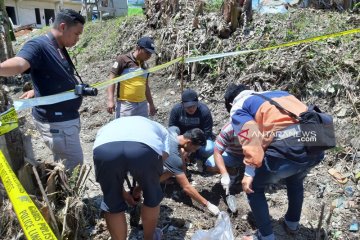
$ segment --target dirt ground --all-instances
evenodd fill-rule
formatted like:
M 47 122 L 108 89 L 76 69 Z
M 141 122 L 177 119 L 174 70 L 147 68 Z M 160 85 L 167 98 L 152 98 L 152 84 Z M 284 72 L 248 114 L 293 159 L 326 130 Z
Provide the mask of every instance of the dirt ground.
M 344 95 L 332 95 L 325 92 L 323 95 L 315 95 L 322 108 L 336 115 L 337 133 L 339 132 L 342 149 L 338 151 L 330 151 L 323 162 L 311 171 L 305 181 L 305 193 L 300 232 L 296 237 L 291 237 L 284 232 L 280 222 L 287 209 L 286 190 L 282 184 L 270 186 L 266 194 L 276 238 L 281 240 L 290 239 L 316 239 L 321 210 L 323 203 L 325 208 L 322 226 L 326 231 L 322 231 L 319 239 L 323 239 L 327 236 L 331 239 L 360 239 L 359 232 L 349 232 L 350 221 L 355 217 L 360 222 L 360 185 L 354 176 L 360 169 L 359 143 L 353 140 L 358 139 L 358 135 L 354 134 L 359 122 L 352 109 L 352 105 Z M 245 65 L 238 71 L 226 69 L 228 62 L 222 64 L 225 77 L 221 74 L 214 77 L 209 75 L 201 75 L 195 79 L 185 82 L 185 87 L 192 87 L 200 93 L 201 100 L 207 103 L 213 114 L 214 120 L 214 133 L 218 133 L 222 126 L 229 119 L 222 102 L 223 91 L 229 82 L 243 82 L 250 83 L 246 76 L 251 76 L 255 82 L 260 82 L 265 90 L 277 88 L 288 90 L 289 87 L 296 92 L 302 89 L 301 85 L 288 86 L 289 82 L 279 77 L 291 72 L 296 64 L 297 53 L 289 51 L 282 61 L 282 67 L 279 59 L 275 59 L 280 65 L 273 64 L 271 70 L 274 76 L 278 76 L 278 81 L 272 82 L 272 77 L 264 78 L 268 72 L 255 65 L 258 59 L 244 59 L 237 61 L 233 67 Z M 161 212 L 158 227 L 164 228 L 164 239 L 189 239 L 198 229 L 209 229 L 213 227 L 216 220 L 209 212 L 186 196 L 177 183 L 163 185 L 165 196 L 161 204 Z M 197 172 L 194 167 L 190 166 L 189 171 L 192 183 L 200 193 L 213 203 L 219 206 L 220 210 L 228 212 L 231 217 L 232 226 L 235 238 L 253 230 L 252 218 L 245 194 L 241 192 L 239 187 L 233 190 L 237 200 L 238 210 L 237 214 L 230 214 L 224 198 L 224 192 L 220 184 L 220 176 Z M 106 92 L 102 89 L 97 97 L 86 97 L 80 110 L 81 114 L 81 140 L 86 164 L 92 165 L 92 148 L 97 130 L 114 118 L 106 112 Z M 152 119 L 166 125 L 171 107 L 180 100 L 180 81 L 172 68 L 150 76 L 150 83 L 155 104 L 158 109 L 158 114 Z M 93 83 L 107 79 L 110 67 L 116 52 L 124 52 L 131 49 L 130 45 L 120 48 L 105 57 L 98 55 L 94 61 L 83 61 L 90 58 L 84 52 L 76 58 L 83 66 L 79 72 L 87 82 Z M 33 126 L 29 109 L 19 113 L 24 123 L 21 129 L 26 134 L 31 135 L 35 159 L 51 159 L 51 155 Z M 98 214 L 95 226 L 88 226 L 88 239 L 100 240 L 110 238 L 103 219 Z M 101 200 L 101 191 L 94 179 L 94 171 L 92 170 L 84 199 L 92 204 L 98 205 Z M 346 185 L 342 185 L 333 180 L 327 172 L 329 168 L 336 168 L 350 179 Z M 141 228 L 128 228 L 129 239 L 142 239 L 142 233 Z M 129 32 L 123 34 L 120 38 L 119 43 L 132 42 L 136 37 Z M 12 87 L 14 100 L 21 94 L 19 87 Z M 236 42 L 235 38 L 225 41 L 223 49 L 228 49 L 232 42 Z M 353 195 L 345 195 L 344 190 L 346 186 L 353 188 Z M 199 41 L 210 41 L 215 37 L 211 35 L 210 40 L 195 31 L 199 36 Z M 144 23 L 135 20 L 134 28 L 139 29 L 144 27 Z M 159 59 L 150 59 L 150 65 L 154 66 Z M 354 81 L 352 89 L 358 89 L 358 82 Z M 311 66 L 313 62 L 303 62 L 307 67 Z M 291 76 L 291 78 L 302 79 L 303 76 Z M 353 56 L 355 64 L 360 56 Z M 332 216 L 329 217 L 331 205 L 333 210 Z M 151 32 L 156 36 L 164 33 Z M 307 100 L 311 99 L 312 95 L 307 95 Z M 166 47 L 173 48 L 170 43 Z M 330 219 L 328 223 L 324 223 L 326 219 Z M 278 20 L 274 19 L 275 26 Z M 259 74 L 263 71 L 264 75 Z M 277 75 L 276 71 L 281 72 Z
M 165 197 L 161 203 L 161 213 L 158 226 L 162 228 L 166 226 L 163 239 L 190 239 L 196 230 L 214 228 L 216 217 L 211 216 L 208 211 L 185 195 L 179 186 L 173 180 L 173 184 L 163 186 Z M 305 182 L 305 195 L 300 232 L 295 239 L 315 239 L 322 204 L 325 204 L 325 214 L 329 214 L 332 201 L 344 195 L 343 186 L 333 181 L 327 173 L 327 169 L 336 161 L 338 165 L 347 165 L 346 161 L 328 155 L 323 163 L 311 171 Z M 206 199 L 219 206 L 220 210 L 230 213 L 234 235 L 239 237 L 245 233 L 252 231 L 251 216 L 245 194 L 240 191 L 240 187 L 234 191 L 239 209 L 237 214 L 231 214 L 226 204 L 224 193 L 220 183 L 220 176 L 197 172 L 195 168 L 190 166 L 189 171 L 191 175 L 192 184 Z M 101 91 L 96 98 L 102 100 L 96 101 L 91 97 L 85 98 L 81 111 L 82 126 L 81 131 L 81 140 L 86 164 L 93 165 L 92 158 L 92 146 L 98 129 L 113 118 L 106 112 L 105 91 Z M 166 125 L 169 109 L 179 100 L 179 93 L 175 94 L 170 93 L 178 88 L 175 80 L 172 85 L 165 79 L 155 76 L 152 79 L 152 87 L 154 94 L 154 100 L 159 109 L 158 113 L 153 119 Z M 278 185 L 270 186 L 267 196 L 272 222 L 277 239 L 286 239 L 290 238 L 283 229 L 279 221 L 284 215 L 287 209 L 286 192 L 284 185 Z M 352 198 L 346 197 L 346 201 L 355 201 L 354 206 L 350 207 L 345 205 L 335 209 L 328 231 L 338 228 L 344 231 L 345 239 L 359 239 L 359 233 L 349 233 L 347 229 L 352 217 L 359 216 L 358 189 Z M 29 112 L 26 116 L 26 126 L 27 132 L 31 132 L 36 159 L 51 159 L 51 154 L 43 143 L 31 122 Z M 96 226 L 89 226 L 90 240 L 110 239 L 104 220 L 98 217 Z M 84 198 L 99 204 L 101 200 L 101 191 L 98 184 L 94 180 L 94 171 L 92 171 L 88 184 L 88 190 Z M 218 123 L 214 126 L 214 130 L 220 129 L 227 119 L 225 111 L 220 110 L 216 117 Z M 142 233 L 141 228 L 129 228 L 129 239 L 142 239 Z

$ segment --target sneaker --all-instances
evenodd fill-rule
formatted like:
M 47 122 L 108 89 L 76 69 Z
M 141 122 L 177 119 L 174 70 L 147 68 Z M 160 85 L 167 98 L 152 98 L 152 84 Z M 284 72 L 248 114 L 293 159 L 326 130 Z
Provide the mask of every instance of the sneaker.
M 288 235 L 294 236 L 298 234 L 299 230 L 299 224 L 298 227 L 294 230 L 288 227 L 288 225 L 286 223 L 285 219 L 282 219 L 282 225 L 285 231 Z

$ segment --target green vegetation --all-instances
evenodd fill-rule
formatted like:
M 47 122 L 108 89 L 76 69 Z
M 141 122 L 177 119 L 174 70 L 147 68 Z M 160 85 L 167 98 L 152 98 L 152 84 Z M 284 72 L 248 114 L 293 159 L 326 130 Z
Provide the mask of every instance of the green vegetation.
M 135 7 L 129 6 L 128 11 L 128 16 L 139 15 L 143 15 L 143 11 L 141 7 Z
M 345 69 L 349 69 L 353 82 L 360 82 L 360 76 L 356 67 L 350 60 L 359 55 L 358 38 L 356 34 L 316 42 L 301 44 L 300 46 L 283 48 L 269 51 L 243 55 L 235 58 L 229 57 L 222 60 L 214 60 L 199 62 L 200 72 L 203 76 L 213 76 L 226 69 L 235 76 L 247 75 L 253 71 L 263 72 L 271 76 L 275 76 L 280 79 L 287 79 L 292 78 L 303 79 L 299 82 L 313 83 L 307 89 L 321 90 L 329 79 L 339 75 Z M 254 15 L 254 21 L 248 28 L 254 34 L 249 37 L 240 38 L 240 41 L 233 41 L 241 33 L 237 31 L 227 41 L 222 41 L 217 38 L 207 38 L 206 43 L 202 43 L 201 51 L 191 50 L 192 56 L 220 53 L 220 52 L 263 48 L 289 42 L 342 31 L 358 27 L 355 22 L 349 21 L 349 15 L 345 13 L 327 12 L 320 12 L 316 13 L 306 10 L 297 9 L 286 14 L 270 15 Z M 113 58 L 116 54 L 131 51 L 136 40 L 132 29 L 139 24 L 144 22 L 144 15 L 140 14 L 143 9 L 129 7 L 129 16 L 105 20 L 101 22 L 88 22 L 78 44 L 69 51 L 78 67 L 94 62 L 101 61 Z M 212 0 L 207 2 L 207 8 L 218 12 L 221 6 L 222 0 Z M 42 34 L 48 31 L 49 27 L 32 32 L 31 37 Z M 189 39 L 197 46 L 196 38 L 190 35 Z M 170 56 L 165 56 L 159 63 L 168 61 Z M 291 70 L 282 71 L 287 65 L 291 65 Z M 17 43 L 28 40 L 30 38 L 24 38 Z M 294 85 L 300 90 L 305 89 Z M 174 45 L 171 41 L 166 44 Z M 181 19 L 177 22 L 181 24 Z
M 143 17 L 138 15 L 133 15 L 135 16 L 120 17 L 107 20 L 100 22 L 101 21 L 93 22 L 89 22 L 85 24 L 84 31 L 77 45 L 69 50 L 70 55 L 74 58 L 79 67 L 83 65 L 88 63 L 102 60 L 107 59 L 117 52 L 119 48 L 125 43 L 121 40 L 126 39 L 127 34 L 133 34 L 127 27 L 137 25 L 133 22 L 143 21 Z M 131 38 L 129 35 L 127 39 Z M 131 50 L 129 49 L 124 51 Z
M 223 0 L 208 0 L 207 4 L 205 5 L 205 9 L 206 11 L 211 12 L 220 10 L 221 7 L 223 3 Z

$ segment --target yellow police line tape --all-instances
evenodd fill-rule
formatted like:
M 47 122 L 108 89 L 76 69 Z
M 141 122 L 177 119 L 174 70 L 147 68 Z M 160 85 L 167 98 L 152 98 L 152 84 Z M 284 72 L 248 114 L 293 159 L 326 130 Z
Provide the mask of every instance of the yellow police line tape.
M 97 89 L 102 89 L 110 85 L 141 75 L 158 71 L 179 62 L 188 63 L 196 62 L 213 59 L 250 53 L 264 51 L 269 51 L 275 49 L 294 46 L 304 43 L 308 43 L 327 39 L 346 35 L 358 33 L 360 32 L 360 28 L 354 29 L 310 38 L 305 39 L 281 44 L 274 46 L 267 47 L 253 50 L 247 50 L 216 54 L 212 54 L 203 56 L 198 56 L 185 58 L 181 57 L 175 59 L 171 61 L 151 68 L 146 70 L 140 70 L 136 71 L 120 76 L 116 78 L 101 82 L 91 85 L 91 86 L 99 88 Z M 78 97 L 72 92 L 74 91 L 70 91 L 49 96 L 39 97 L 30 99 L 18 100 L 14 101 L 14 106 L 16 111 L 18 111 L 32 107 L 41 105 L 45 105 L 52 104 L 64 101 L 73 99 Z
M 18 219 L 27 239 L 30 240 L 56 240 L 56 237 L 47 223 L 40 212 L 31 199 L 10 167 L 8 163 L 1 150 L 0 151 L 0 177 L 14 209 Z
M 0 150 L 0 176 L 5 188 L 14 207 L 15 212 L 18 218 L 26 236 L 29 239 L 57 239 L 37 208 L 28 195 L 11 169 L 2 152 Z M 298 45 L 304 43 L 308 43 L 351 34 L 359 33 L 360 29 L 353 29 L 351 30 L 305 39 L 254 50 L 248 50 L 200 56 L 186 58 L 180 57 L 164 64 L 145 70 L 140 70 L 112 79 L 91 85 L 101 89 L 113 84 L 141 75 L 158 71 L 178 62 L 188 63 L 244 54 L 254 52 L 265 51 Z M 31 107 L 41 105 L 46 105 L 68 100 L 78 97 L 72 91 L 59 94 L 31 99 L 21 100 L 14 101 L 14 108 L 10 109 L 6 112 L 0 115 L 0 135 L 10 131 L 18 126 L 18 123 L 15 110 L 18 111 Z
M 77 98 L 78 96 L 74 94 L 74 90 L 69 91 L 53 95 L 28 99 L 20 99 L 14 101 L 14 107 L 16 111 L 20 111 L 28 108 L 36 106 L 53 104 Z M 138 76 L 158 71 L 167 67 L 183 60 L 184 58 L 180 57 L 164 64 L 153 67 L 146 70 L 138 70 L 106 81 L 93 84 L 90 86 L 102 89 L 110 85 Z
M 346 35 L 358 33 L 360 32 L 360 28 L 357 29 L 354 29 L 310 38 L 305 39 L 281 44 L 274 46 L 267 47 L 259 49 L 251 50 L 247 50 L 224 53 L 201 56 L 190 57 L 186 58 L 180 57 L 168 62 L 151 68 L 146 70 L 140 70 L 136 71 L 120 76 L 116 78 L 90 85 L 99 89 L 102 89 L 110 85 L 141 75 L 158 71 L 179 62 L 189 63 L 225 57 L 251 53 L 254 52 L 265 51 L 298 45 L 304 43 L 308 43 Z M 71 91 L 62 93 L 49 96 L 41 97 L 30 99 L 18 100 L 14 101 L 14 106 L 17 112 L 18 111 L 35 106 L 52 104 L 64 101 L 73 99 L 78 97 Z
M 0 114 L 0 135 L 2 135 L 18 127 L 18 121 L 17 114 L 14 107 L 11 107 L 10 109 Z
M 275 49 L 294 46 L 304 43 L 308 43 L 318 41 L 325 40 L 331 38 L 358 33 L 360 32 L 360 28 L 356 29 L 354 29 L 340 32 L 336 33 L 328 34 L 320 36 L 290 42 L 268 47 L 252 50 L 247 50 L 239 51 L 224 53 L 201 56 L 198 56 L 185 58 L 185 63 L 188 63 L 201 61 L 231 56 L 256 52 L 263 51 L 269 51 Z

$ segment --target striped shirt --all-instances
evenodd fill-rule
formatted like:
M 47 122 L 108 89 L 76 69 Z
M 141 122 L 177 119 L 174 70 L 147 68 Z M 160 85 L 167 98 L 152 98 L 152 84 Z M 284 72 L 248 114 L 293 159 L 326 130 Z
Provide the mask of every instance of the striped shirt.
M 232 126 L 231 122 L 228 122 L 227 124 L 223 126 L 219 134 L 216 139 L 215 144 L 215 146 L 221 153 L 226 152 L 232 154 L 232 155 L 241 156 L 243 155 L 241 144 L 240 144 L 237 136 Z

